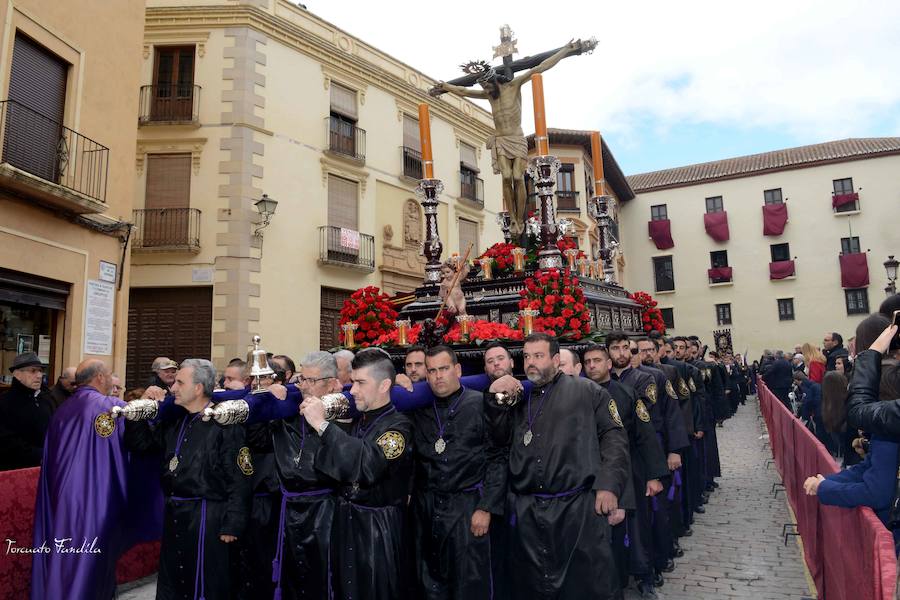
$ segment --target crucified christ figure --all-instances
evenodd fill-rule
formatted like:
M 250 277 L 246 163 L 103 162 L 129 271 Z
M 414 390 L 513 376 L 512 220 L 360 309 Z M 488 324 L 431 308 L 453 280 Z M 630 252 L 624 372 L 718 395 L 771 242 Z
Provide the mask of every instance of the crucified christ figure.
M 573 40 L 532 68 L 512 78 L 497 71 L 485 63 L 469 63 L 468 67 L 474 64 L 482 66 L 482 70 L 476 81 L 481 86 L 481 90 L 440 82 L 429 92 L 433 95 L 448 92 L 471 98 L 486 99 L 490 104 L 496 133 L 488 139 L 487 146 L 491 151 L 493 172 L 501 175 L 503 186 L 502 190 L 504 207 L 510 213 L 511 229 L 515 239 L 520 237 L 524 231 L 526 194 L 524 176 L 527 161 L 528 147 L 522 128 L 522 104 L 521 87 L 534 73 L 541 73 L 553 67 L 565 57 L 592 50 L 596 46 L 596 41 Z

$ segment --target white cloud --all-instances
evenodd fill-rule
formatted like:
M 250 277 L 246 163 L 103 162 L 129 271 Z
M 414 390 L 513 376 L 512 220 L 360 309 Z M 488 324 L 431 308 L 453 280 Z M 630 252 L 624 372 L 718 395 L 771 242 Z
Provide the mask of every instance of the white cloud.
M 559 4 L 555 15 L 553 3 L 527 1 L 512 3 L 467 2 L 417 3 L 403 1 L 388 3 L 308 3 L 310 10 L 365 41 L 437 79 L 452 79 L 460 74 L 458 64 L 473 59 L 490 59 L 500 25 L 508 22 L 517 35 L 520 57 L 557 47 L 574 37 L 596 37 L 601 44 L 591 57 L 570 57 L 544 76 L 548 126 L 612 131 L 627 144 L 639 128 L 649 126 L 665 128 L 679 124 L 707 124 L 738 128 L 776 128 L 797 136 L 824 140 L 855 135 L 880 122 L 895 125 L 883 135 L 898 135 L 900 92 L 900 3 L 888 0 L 874 2 L 767 0 L 750 3 L 718 2 L 583 2 Z M 529 96 L 526 92 L 523 125 L 526 131 L 533 130 Z

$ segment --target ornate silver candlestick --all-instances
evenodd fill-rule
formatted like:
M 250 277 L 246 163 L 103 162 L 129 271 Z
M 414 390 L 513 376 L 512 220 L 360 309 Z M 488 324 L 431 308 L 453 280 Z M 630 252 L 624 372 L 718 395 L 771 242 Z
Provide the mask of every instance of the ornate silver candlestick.
M 441 280 L 441 257 L 443 246 L 439 237 L 437 218 L 438 195 L 442 194 L 444 187 L 442 181 L 438 179 L 427 178 L 420 180 L 415 190 L 416 196 L 422 205 L 425 218 L 425 239 L 423 243 L 423 253 L 427 260 L 425 270 L 424 283 L 438 284 Z
M 595 221 L 598 228 L 599 246 L 598 257 L 603 263 L 603 278 L 607 283 L 611 283 L 614 270 L 612 258 L 618 243 L 611 234 L 611 225 L 612 219 L 609 212 L 611 205 L 615 200 L 612 196 L 604 195 L 598 195 L 588 199 L 588 213 Z
M 556 180 L 561 164 L 558 158 L 544 155 L 535 157 L 529 162 L 528 173 L 534 183 L 540 202 L 540 249 L 538 253 L 538 265 L 540 269 L 562 268 L 563 264 L 562 257 L 557 244 L 560 233 L 556 222 L 553 202 L 554 190 Z

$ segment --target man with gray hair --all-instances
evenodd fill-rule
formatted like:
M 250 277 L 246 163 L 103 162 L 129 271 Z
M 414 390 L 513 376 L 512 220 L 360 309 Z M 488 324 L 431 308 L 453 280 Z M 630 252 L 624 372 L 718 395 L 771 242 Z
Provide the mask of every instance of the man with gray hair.
M 351 365 L 354 357 L 354 352 L 344 349 L 334 353 L 334 357 L 337 365 L 337 377 L 342 386 L 351 385 L 351 375 L 352 369 Z
M 320 397 L 326 394 L 340 392 L 343 386 L 338 378 L 338 364 L 337 353 L 333 355 L 324 351 L 314 351 L 306 355 L 301 363 L 301 374 L 298 378 L 298 385 L 304 398 L 309 396 Z M 353 419 L 336 419 L 335 422 L 342 430 L 349 431 Z
M 200 420 L 203 409 L 210 405 L 217 371 L 209 360 L 188 359 L 182 362 L 171 389 L 176 403 L 187 411 L 183 418 L 152 424 L 146 421 L 126 421 L 125 442 L 133 452 L 162 454 L 161 482 L 165 498 L 164 521 L 157 588 L 157 598 L 203 597 L 209 600 L 230 598 L 229 578 L 220 575 L 229 571 L 229 544 L 244 534 L 252 493 L 251 480 L 254 470 L 250 453 L 245 441 L 245 428 L 240 425 L 222 427 L 212 420 Z

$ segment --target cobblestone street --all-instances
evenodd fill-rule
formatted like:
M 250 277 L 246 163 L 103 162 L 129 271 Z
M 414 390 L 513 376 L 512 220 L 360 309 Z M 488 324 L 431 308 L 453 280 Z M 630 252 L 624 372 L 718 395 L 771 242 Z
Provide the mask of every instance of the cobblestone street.
M 765 600 L 796 600 L 815 597 L 807 585 L 800 549 L 792 537 L 786 547 L 781 536 L 782 525 L 791 521 L 783 491 L 773 498 L 771 485 L 779 479 L 774 468 L 765 469 L 765 462 L 771 455 L 760 436 L 764 431 L 757 419 L 757 401 L 753 396 L 724 427 L 717 430 L 723 476 L 718 481 L 720 486 L 711 496 L 704 515 L 695 515 L 694 534 L 680 541 L 686 556 L 676 560 L 676 570 L 665 577 L 666 583 L 659 591 L 660 600 L 683 600 L 743 598 Z M 626 596 L 628 600 L 640 597 L 632 588 Z
M 785 547 L 780 536 L 782 524 L 791 521 L 783 492 L 774 499 L 770 490 L 777 477 L 774 468 L 764 469 L 769 454 L 760 437 L 762 431 L 758 423 L 756 398 L 751 398 L 743 408 L 718 431 L 723 477 L 719 479 L 720 487 L 711 497 L 706 514 L 697 515 L 693 527 L 694 535 L 680 541 L 686 555 L 677 561 L 675 572 L 666 575 L 666 585 L 658 589 L 660 600 L 686 600 L 744 598 L 758 600 L 797 600 L 816 597 L 808 588 L 799 547 L 792 538 Z M 155 594 L 155 576 L 119 594 L 119 600 L 151 600 Z M 634 589 L 629 589 L 625 597 L 629 600 L 639 597 Z

